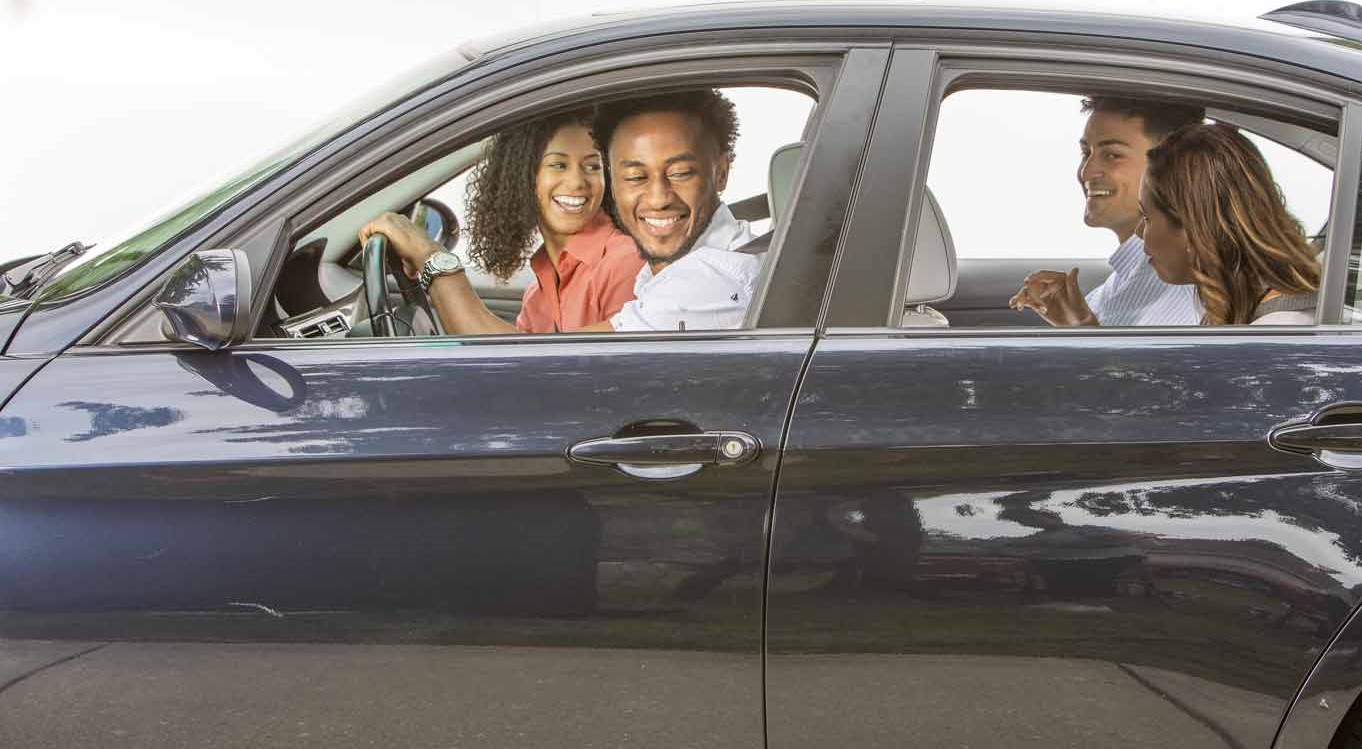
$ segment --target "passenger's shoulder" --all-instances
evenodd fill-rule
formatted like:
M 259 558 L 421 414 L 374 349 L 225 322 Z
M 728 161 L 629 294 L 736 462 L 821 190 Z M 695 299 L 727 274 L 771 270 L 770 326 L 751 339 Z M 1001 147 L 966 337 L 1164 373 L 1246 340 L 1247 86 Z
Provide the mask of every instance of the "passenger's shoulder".
M 761 256 L 741 252 L 703 247 L 692 251 L 685 259 L 692 259 L 695 264 L 703 266 L 723 276 L 744 280 L 757 274 L 761 267 Z
M 1307 310 L 1281 310 L 1268 313 L 1251 321 L 1250 325 L 1313 325 L 1315 321 L 1315 309 Z

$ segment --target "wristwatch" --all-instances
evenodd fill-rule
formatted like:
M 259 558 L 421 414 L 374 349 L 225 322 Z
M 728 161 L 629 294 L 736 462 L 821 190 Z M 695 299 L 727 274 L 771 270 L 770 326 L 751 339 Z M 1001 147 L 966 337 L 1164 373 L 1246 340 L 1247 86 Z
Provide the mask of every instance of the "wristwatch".
M 428 293 L 431 284 L 436 277 L 464 271 L 463 263 L 457 255 L 448 251 L 440 251 L 431 255 L 422 266 L 418 278 L 419 283 L 423 291 Z

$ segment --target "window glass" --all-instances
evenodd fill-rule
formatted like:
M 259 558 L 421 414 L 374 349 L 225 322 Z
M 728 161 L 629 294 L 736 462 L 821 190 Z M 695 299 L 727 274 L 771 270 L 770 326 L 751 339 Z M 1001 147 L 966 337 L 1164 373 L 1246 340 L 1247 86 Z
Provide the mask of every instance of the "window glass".
M 357 232 L 364 224 L 386 211 L 403 211 L 421 197 L 441 202 L 453 212 L 463 230 L 451 250 L 465 262 L 466 277 L 486 309 L 502 321 L 524 325 L 522 297 L 538 280 L 527 261 L 504 281 L 471 261 L 469 250 L 469 184 L 485 151 L 474 144 L 419 170 L 359 201 L 324 225 L 295 242 L 284 277 L 305 279 L 314 272 L 322 279 L 320 294 L 314 289 L 297 290 L 281 284 L 277 297 L 281 320 L 272 327 L 275 335 L 297 337 L 301 329 L 307 337 L 355 337 L 369 334 L 364 327 L 367 314 L 358 301 L 362 271 Z M 721 197 L 739 221 L 747 221 L 751 236 L 760 236 L 771 230 L 767 194 L 772 154 L 783 146 L 800 141 L 816 102 L 801 92 L 767 87 L 733 87 L 720 90 L 735 105 L 739 131 L 726 185 Z M 630 300 L 641 259 L 628 237 L 620 237 L 613 256 L 622 258 L 624 246 L 633 264 L 613 283 Z M 319 247 L 320 261 L 315 269 L 293 261 L 312 257 L 300 250 Z M 747 254 L 748 275 L 761 273 L 764 256 Z M 686 319 L 678 319 L 676 330 L 697 330 L 732 326 L 719 323 L 686 326 Z M 542 241 L 537 232 L 531 231 L 524 253 L 526 260 Z M 528 332 L 571 332 L 575 327 L 552 320 L 553 330 L 533 330 Z M 450 331 L 462 335 L 497 331 L 494 324 L 488 329 Z M 329 319 L 319 327 L 313 321 L 320 313 Z M 289 274 L 289 267 L 296 265 L 300 272 Z M 566 293 L 558 298 L 568 305 Z M 742 309 L 735 316 L 741 325 Z
M 958 258 L 1105 258 L 1114 247 L 1111 231 L 1086 227 L 1082 221 L 1083 197 L 1076 175 L 1079 158 L 1078 140 L 1086 118 L 1080 111 L 1080 96 L 1019 91 L 967 90 L 949 95 L 941 104 L 927 183 L 948 221 Z M 999 117 L 1007 118 L 1007 128 L 998 128 Z
M 1093 314 L 1070 316 L 1068 323 L 1100 321 L 1104 325 L 1194 325 L 1209 318 L 1195 282 L 1169 284 L 1162 281 L 1144 250 L 1151 246 L 1189 246 L 1183 240 L 1144 244 L 1130 234 L 1141 218 L 1138 201 L 1144 146 L 1103 150 L 1091 145 L 1086 177 L 1079 178 L 1084 155 L 1079 145 L 1091 116 L 1083 111 L 1081 96 L 1066 93 L 978 89 L 953 92 L 940 105 L 927 181 L 929 201 L 924 206 L 917 247 L 949 244 L 957 264 L 954 288 L 948 292 L 943 284 L 909 282 L 903 325 L 998 326 L 1046 326 L 1048 321 L 1031 309 L 1017 311 L 1008 307 L 1028 276 L 1043 269 L 1068 274 L 1077 269 L 1078 308 Z M 1269 169 L 1264 193 L 1280 193 L 1288 215 L 1300 224 L 1306 238 L 1317 238 L 1324 228 L 1331 202 L 1333 137 L 1292 124 L 1222 109 L 1209 109 L 1204 122 L 1232 124 L 1260 151 Z M 932 270 L 922 271 L 914 259 L 917 281 L 933 281 Z M 1110 134 L 1095 136 L 1121 143 Z
M 1078 141 L 1088 116 L 1081 111 L 1081 96 L 1046 92 L 989 90 L 955 92 L 942 102 L 932 154 L 928 183 L 950 224 L 958 258 L 1105 258 L 1116 246 L 1111 231 L 1085 226 L 1082 216 L 1084 198 L 1076 173 L 1080 156 Z M 1261 150 L 1286 199 L 1287 206 L 1312 237 L 1322 229 L 1328 214 L 1332 170 L 1303 154 L 1250 131 L 1245 134 Z M 1007 118 L 1007 128 L 998 128 L 998 117 Z

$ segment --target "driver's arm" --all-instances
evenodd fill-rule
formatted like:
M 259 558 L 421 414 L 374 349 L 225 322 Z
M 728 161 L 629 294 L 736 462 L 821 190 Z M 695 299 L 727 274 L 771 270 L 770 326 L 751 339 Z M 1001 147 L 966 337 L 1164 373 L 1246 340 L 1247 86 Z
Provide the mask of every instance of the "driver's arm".
M 504 321 L 487 309 L 468 280 L 466 273 L 460 272 L 435 277 L 427 294 L 446 333 L 465 335 L 514 333 L 520 332 L 514 324 Z M 422 266 L 431 255 L 444 249 L 408 219 L 393 213 L 384 213 L 363 227 L 359 234 L 361 245 L 375 234 L 384 234 L 402 260 L 403 270 L 410 278 L 417 278 Z
M 436 277 L 431 283 L 428 295 L 447 333 L 467 335 L 517 333 L 521 332 L 515 325 L 496 316 L 483 303 L 463 271 Z M 404 257 L 404 271 L 406 262 Z

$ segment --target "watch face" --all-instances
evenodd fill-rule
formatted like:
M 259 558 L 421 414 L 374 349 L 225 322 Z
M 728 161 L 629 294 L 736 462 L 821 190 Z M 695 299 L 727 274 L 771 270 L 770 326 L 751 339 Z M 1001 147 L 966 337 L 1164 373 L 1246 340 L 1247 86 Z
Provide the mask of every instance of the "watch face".
M 437 272 L 443 272 L 452 271 L 462 268 L 462 263 L 456 255 L 446 252 L 443 252 L 432 255 L 430 260 L 432 268 Z

